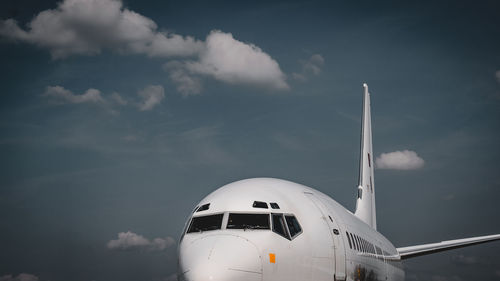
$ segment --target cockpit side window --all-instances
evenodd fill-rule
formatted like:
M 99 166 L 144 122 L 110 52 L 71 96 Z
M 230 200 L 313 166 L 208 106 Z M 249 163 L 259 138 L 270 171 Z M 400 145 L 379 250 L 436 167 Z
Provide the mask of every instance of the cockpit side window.
M 230 213 L 228 220 L 227 229 L 270 229 L 269 214 L 248 214 Z
M 287 239 L 291 240 L 290 236 L 287 231 L 283 215 L 281 214 L 272 214 L 273 229 L 273 233 L 274 232 L 286 238 Z
M 193 217 L 192 219 L 189 227 L 187 233 L 199 232 L 215 230 L 221 229 L 223 214 L 215 214 L 217 215 L 212 215 Z
M 300 225 L 294 215 L 285 215 L 285 219 L 287 224 L 290 235 L 293 238 L 299 234 L 300 234 L 302 230 Z

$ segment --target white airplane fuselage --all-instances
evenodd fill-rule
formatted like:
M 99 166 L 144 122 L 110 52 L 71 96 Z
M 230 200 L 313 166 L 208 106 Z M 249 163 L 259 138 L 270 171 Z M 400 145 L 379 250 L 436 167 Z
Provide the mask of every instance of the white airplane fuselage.
M 370 100 L 368 86 L 363 84 L 364 89 L 359 172 L 357 191 L 356 210 L 352 213 L 328 196 L 312 188 L 288 181 L 270 178 L 255 178 L 230 183 L 212 192 L 199 203 L 186 223 L 179 245 L 178 280 L 183 281 L 366 281 L 384 280 L 389 281 L 403 281 L 405 276 L 401 260 L 453 249 L 500 240 L 500 234 L 472 237 L 397 248 L 377 230 Z
M 211 193 L 198 204 L 197 208 L 209 204 L 208 209 L 194 212 L 187 222 L 179 246 L 179 261 L 178 274 L 179 280 L 190 281 L 222 281 L 226 280 L 253 281 L 293 281 L 370 280 L 404 280 L 404 273 L 399 255 L 395 247 L 382 235 L 328 196 L 314 189 L 295 183 L 283 180 L 268 178 L 255 178 L 235 182 L 224 186 Z M 260 214 L 260 218 L 264 219 L 266 214 L 269 221 L 269 228 L 255 230 L 251 225 L 238 228 L 232 222 L 235 214 Z M 200 219 L 217 218 L 212 224 L 220 224 L 219 228 L 195 232 L 193 218 L 204 217 Z M 293 215 L 300 226 L 289 225 L 285 227 L 286 233 L 280 234 L 276 227 L 290 222 Z M 255 201 L 266 204 L 267 208 L 255 207 Z M 271 203 L 276 203 L 280 208 L 271 208 Z M 260 222 L 261 226 L 267 222 Z

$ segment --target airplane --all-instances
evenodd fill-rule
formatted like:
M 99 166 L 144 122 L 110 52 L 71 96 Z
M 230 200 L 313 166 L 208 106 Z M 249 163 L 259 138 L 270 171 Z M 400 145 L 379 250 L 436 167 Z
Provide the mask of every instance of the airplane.
M 396 281 L 406 279 L 402 261 L 410 258 L 500 239 L 500 234 L 445 241 L 436 243 L 396 248 L 390 241 L 377 231 L 372 140 L 370 95 L 365 82 L 364 89 L 360 160 L 356 207 L 354 214 L 322 192 L 300 184 L 273 178 L 251 178 L 227 184 L 212 192 L 197 204 L 185 225 L 178 247 L 178 280 L 183 281 L 357 281 L 387 280 Z

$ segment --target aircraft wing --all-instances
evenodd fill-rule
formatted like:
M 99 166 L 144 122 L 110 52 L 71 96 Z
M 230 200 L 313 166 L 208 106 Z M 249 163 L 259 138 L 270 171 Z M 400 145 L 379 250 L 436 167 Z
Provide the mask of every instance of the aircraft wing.
M 494 234 L 496 235 L 491 235 L 476 237 L 444 241 L 436 243 L 425 244 L 405 247 L 397 248 L 401 259 L 406 259 L 418 256 L 425 255 L 448 250 L 489 242 L 497 240 L 500 240 L 500 234 Z

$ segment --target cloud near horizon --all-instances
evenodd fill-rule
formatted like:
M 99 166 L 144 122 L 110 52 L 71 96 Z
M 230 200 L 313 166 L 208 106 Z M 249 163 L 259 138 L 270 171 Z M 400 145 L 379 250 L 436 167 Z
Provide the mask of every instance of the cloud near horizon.
M 114 240 L 110 240 L 107 244 L 107 248 L 111 250 L 137 250 L 158 251 L 162 251 L 171 246 L 175 244 L 175 240 L 171 237 L 159 238 L 155 238 L 152 240 L 150 240 L 141 235 L 134 233 L 130 231 L 118 233 L 118 239 Z
M 398 151 L 386 153 L 382 153 L 376 160 L 376 167 L 379 169 L 407 170 L 414 170 L 422 168 L 426 162 L 418 156 L 416 152 L 408 150 L 404 150 L 402 151 Z
M 12 274 L 0 276 L 0 281 L 37 281 L 40 279 L 36 276 L 31 274 L 25 273 L 20 273 L 20 274 L 16 276 L 10 275 Z

